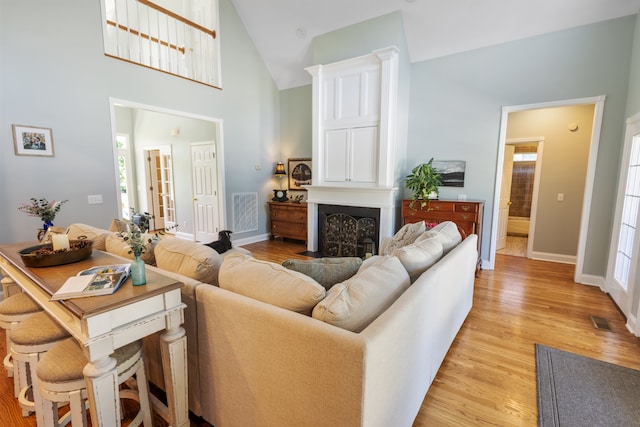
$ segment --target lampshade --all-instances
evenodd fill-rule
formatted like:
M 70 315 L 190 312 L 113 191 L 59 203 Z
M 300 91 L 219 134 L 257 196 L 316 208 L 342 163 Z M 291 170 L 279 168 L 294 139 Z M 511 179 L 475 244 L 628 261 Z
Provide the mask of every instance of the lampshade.
M 286 175 L 285 167 L 283 163 L 282 162 L 278 162 L 276 166 L 275 173 L 273 173 L 277 176 L 281 176 Z

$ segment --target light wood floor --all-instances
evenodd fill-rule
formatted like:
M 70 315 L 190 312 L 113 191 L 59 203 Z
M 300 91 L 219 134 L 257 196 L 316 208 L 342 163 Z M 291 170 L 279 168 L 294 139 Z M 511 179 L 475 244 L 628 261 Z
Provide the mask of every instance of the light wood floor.
M 594 287 L 575 284 L 573 280 L 573 266 L 498 254 L 495 271 L 482 270 L 476 280 L 473 308 L 452 346 L 422 405 L 413 426 L 537 426 L 537 416 L 534 344 L 538 343 L 640 370 L 640 341 L 626 330 L 624 318 L 607 295 Z M 278 240 L 257 243 L 245 246 L 256 258 L 276 262 L 290 258 L 307 259 L 297 253 L 305 250 L 304 244 Z M 0 426 L 35 426 L 35 417 L 21 418 L 12 394 L 12 380 L 0 373 Z M 589 315 L 601 316 L 609 321 L 611 332 L 594 329 Z M 193 419 L 191 426 L 208 426 L 201 420 Z M 0 354 L 4 354 L 4 333 L 0 337 Z

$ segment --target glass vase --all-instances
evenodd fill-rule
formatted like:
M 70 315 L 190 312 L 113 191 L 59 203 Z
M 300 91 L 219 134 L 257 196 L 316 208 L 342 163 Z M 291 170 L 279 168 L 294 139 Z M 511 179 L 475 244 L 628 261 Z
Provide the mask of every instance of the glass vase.
M 135 255 L 135 259 L 131 262 L 131 274 L 133 286 L 140 286 L 146 284 L 146 278 L 145 263 L 140 259 L 140 255 Z

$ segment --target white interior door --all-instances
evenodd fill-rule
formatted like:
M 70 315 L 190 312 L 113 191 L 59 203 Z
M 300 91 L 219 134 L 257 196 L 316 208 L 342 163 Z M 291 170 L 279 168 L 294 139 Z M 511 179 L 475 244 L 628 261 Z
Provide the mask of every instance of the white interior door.
M 631 308 L 631 296 L 634 290 L 632 284 L 636 282 L 637 268 L 639 260 L 638 252 L 640 236 L 639 228 L 640 194 L 640 114 L 633 119 L 628 121 L 625 139 L 625 144 L 619 184 L 614 227 L 614 238 L 611 244 L 609 264 L 607 274 L 606 289 L 627 318 Z
M 515 149 L 514 145 L 505 145 L 504 154 L 503 173 L 501 183 L 498 225 L 498 233 L 496 247 L 496 251 L 505 248 L 506 244 L 509 209 L 511 203 L 510 199 L 513 168 L 513 160 Z
M 207 243 L 213 241 L 218 240 L 218 233 L 220 226 L 217 172 L 216 147 L 214 142 L 209 142 L 205 143 L 191 143 L 192 171 L 193 181 L 194 227 L 195 240 L 200 242 Z

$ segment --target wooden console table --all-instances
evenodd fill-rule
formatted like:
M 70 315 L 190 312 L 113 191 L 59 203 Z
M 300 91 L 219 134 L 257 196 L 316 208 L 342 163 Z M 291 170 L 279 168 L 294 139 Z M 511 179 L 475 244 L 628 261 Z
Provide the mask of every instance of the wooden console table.
M 185 306 L 182 302 L 180 289 L 184 284 L 150 269 L 146 270 L 147 282 L 145 286 L 134 287 L 129 280 L 112 295 L 55 301 L 50 300 L 51 295 L 60 288 L 67 278 L 85 269 L 95 266 L 122 263 L 131 261 L 99 251 L 94 250 L 91 257 L 84 261 L 55 267 L 31 268 L 25 266 L 18 252 L 27 247 L 34 246 L 35 242 L 0 245 L 0 267 L 4 274 L 3 285 L 8 285 L 7 278 L 11 279 L 36 301 L 76 339 L 80 342 L 88 362 L 84 369 L 90 404 L 92 425 L 106 427 L 120 426 L 120 404 L 116 363 L 110 356 L 115 349 L 158 331 L 165 330 L 160 341 L 168 405 L 156 409 L 172 426 L 185 427 L 189 426 L 187 392 L 186 334 L 182 326 Z M 161 405 L 157 399 L 152 399 L 155 406 Z
M 281 202 L 268 202 L 269 207 L 270 219 L 271 241 L 277 236 L 306 241 L 307 239 L 307 203 Z
M 482 226 L 484 201 L 443 200 L 437 199 L 435 200 L 430 200 L 426 206 L 421 207 L 421 202 L 417 201 L 410 207 L 412 200 L 403 200 L 402 205 L 402 225 L 409 223 L 414 223 L 423 220 L 430 223 L 439 223 L 445 221 L 454 221 L 462 231 L 467 234 L 478 234 L 478 270 L 480 269 L 482 240 Z

